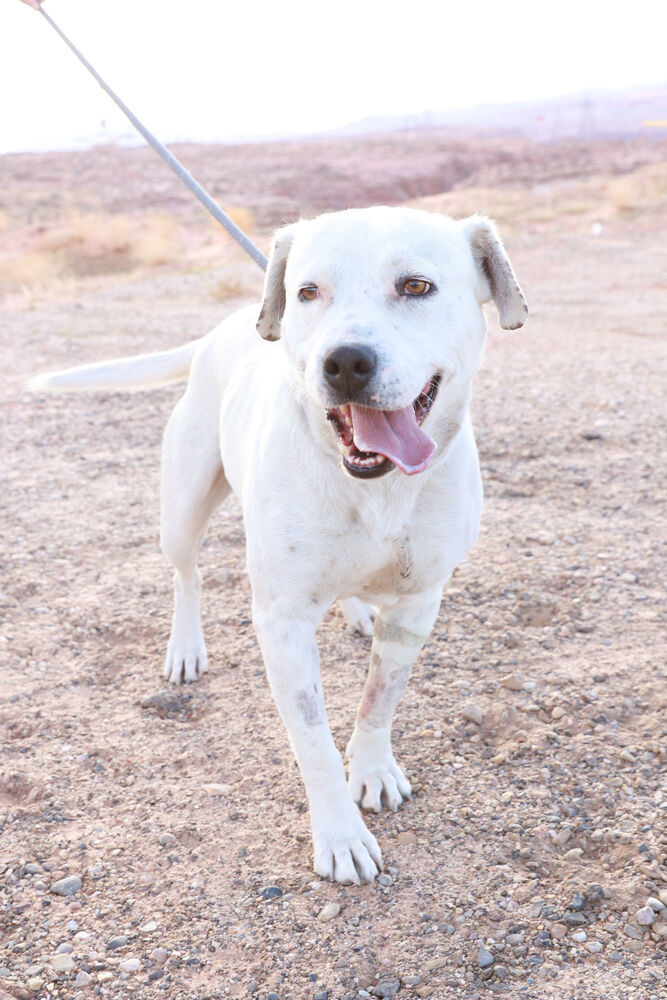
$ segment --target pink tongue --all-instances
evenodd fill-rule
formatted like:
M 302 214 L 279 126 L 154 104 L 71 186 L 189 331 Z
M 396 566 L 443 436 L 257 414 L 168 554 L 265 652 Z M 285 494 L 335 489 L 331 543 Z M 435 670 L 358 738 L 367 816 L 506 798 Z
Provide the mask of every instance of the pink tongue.
M 354 443 L 359 451 L 380 453 L 397 465 L 405 474 L 412 475 L 423 471 L 429 463 L 436 449 L 436 444 L 431 437 L 422 430 L 417 423 L 415 412 L 412 404 L 400 410 L 385 411 L 377 409 L 364 407 L 350 403 Z

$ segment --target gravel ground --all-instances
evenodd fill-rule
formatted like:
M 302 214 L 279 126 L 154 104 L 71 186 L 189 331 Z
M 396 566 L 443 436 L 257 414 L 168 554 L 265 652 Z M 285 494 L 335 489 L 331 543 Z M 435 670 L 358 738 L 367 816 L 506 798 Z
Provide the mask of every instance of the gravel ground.
M 232 503 L 217 515 L 202 552 L 210 673 L 188 690 L 169 689 L 160 676 L 170 617 L 171 582 L 157 545 L 159 443 L 165 420 L 180 390 L 85 397 L 30 397 L 23 388 L 26 375 L 51 367 L 175 344 L 205 332 L 238 302 L 215 304 L 209 296 L 211 273 L 168 273 L 85 282 L 75 299 L 53 297 L 2 317 L 3 401 L 2 635 L 3 687 L 0 696 L 0 998 L 162 997 L 339 1000 L 373 997 L 481 997 L 664 1000 L 667 929 L 667 793 L 665 777 L 664 505 L 664 326 L 667 259 L 660 218 L 646 215 L 618 221 L 592 237 L 589 224 L 551 221 L 515 229 L 509 248 L 532 309 L 527 327 L 505 335 L 494 326 L 473 403 L 487 494 L 482 540 L 448 587 L 434 634 L 421 655 L 396 719 L 395 747 L 417 794 L 397 813 L 369 817 L 388 869 L 374 886 L 343 888 L 313 877 L 303 790 L 267 686 L 251 625 L 240 510 Z M 369 641 L 356 637 L 332 611 L 320 631 L 331 725 L 341 749 L 349 734 L 369 655 Z

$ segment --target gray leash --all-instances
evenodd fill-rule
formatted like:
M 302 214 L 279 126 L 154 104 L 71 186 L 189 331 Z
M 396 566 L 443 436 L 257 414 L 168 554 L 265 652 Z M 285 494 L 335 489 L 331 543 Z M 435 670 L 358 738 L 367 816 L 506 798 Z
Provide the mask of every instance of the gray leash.
M 187 170 L 143 124 L 105 82 L 49 15 L 40 3 L 39 11 L 104 90 L 156 152 L 197 198 L 200 202 L 260 267 L 265 271 L 267 266 L 267 258 L 252 242 L 240 228 L 220 208 Z

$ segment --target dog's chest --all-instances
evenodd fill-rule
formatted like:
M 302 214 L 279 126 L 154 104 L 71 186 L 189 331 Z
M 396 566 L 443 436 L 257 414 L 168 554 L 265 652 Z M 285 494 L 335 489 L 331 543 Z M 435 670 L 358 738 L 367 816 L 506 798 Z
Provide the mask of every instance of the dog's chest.
M 396 537 L 383 538 L 377 546 L 376 559 L 368 560 L 366 572 L 362 574 L 362 590 L 366 595 L 408 593 L 413 590 L 418 579 L 414 545 L 409 532 L 405 531 Z

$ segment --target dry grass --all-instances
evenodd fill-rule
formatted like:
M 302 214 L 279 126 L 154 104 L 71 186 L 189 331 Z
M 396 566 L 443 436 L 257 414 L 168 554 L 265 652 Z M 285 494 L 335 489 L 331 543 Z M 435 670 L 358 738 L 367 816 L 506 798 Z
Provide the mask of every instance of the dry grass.
M 76 277 L 92 274 L 111 273 L 135 270 L 140 267 L 152 267 L 169 263 L 176 258 L 178 250 L 178 225 L 174 219 L 166 215 L 125 215 L 79 214 L 64 220 L 40 235 L 37 241 L 38 249 L 59 258 L 63 272 Z
M 607 185 L 607 193 L 610 201 L 616 210 L 623 212 L 664 204 L 667 200 L 667 163 L 657 163 L 641 167 L 631 173 L 613 178 Z

